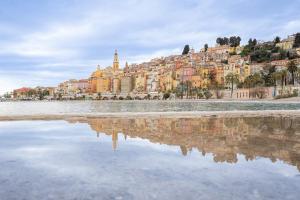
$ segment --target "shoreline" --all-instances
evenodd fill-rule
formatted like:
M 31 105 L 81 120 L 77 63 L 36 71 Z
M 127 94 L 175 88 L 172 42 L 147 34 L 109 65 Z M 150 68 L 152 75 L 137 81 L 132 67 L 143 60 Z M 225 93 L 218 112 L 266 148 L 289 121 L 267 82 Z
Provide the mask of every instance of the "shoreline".
M 149 119 L 162 118 L 176 118 L 180 119 L 185 118 L 235 118 L 260 117 L 300 117 L 300 110 L 269 110 L 249 111 L 242 110 L 238 111 L 199 111 L 193 112 L 195 111 L 173 112 L 127 112 L 105 113 L 96 113 L 90 114 L 92 113 L 74 114 L 56 114 L 46 115 L 42 114 L 36 115 L 22 115 L 0 116 L 0 121 L 24 121 L 39 120 L 43 121 L 58 120 L 82 120 L 92 118 L 105 118 L 124 119 L 145 118 Z
M 30 101 L 20 100 L 0 101 L 0 103 L 7 103 L 32 102 L 39 102 L 37 103 L 44 102 L 194 102 L 215 103 L 228 103 L 232 102 L 243 103 L 300 103 L 300 97 L 290 97 L 292 98 L 272 99 L 206 99 L 180 99 L 160 100 L 28 100 Z

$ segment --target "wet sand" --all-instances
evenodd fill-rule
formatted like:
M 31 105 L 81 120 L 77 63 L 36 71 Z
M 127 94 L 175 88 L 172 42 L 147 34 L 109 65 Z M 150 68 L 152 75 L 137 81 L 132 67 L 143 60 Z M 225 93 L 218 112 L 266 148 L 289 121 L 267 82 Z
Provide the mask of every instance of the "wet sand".
M 29 120 L 64 120 L 77 119 L 100 118 L 201 118 L 205 117 L 226 118 L 254 117 L 300 117 L 300 110 L 261 110 L 259 111 L 199 111 L 193 112 L 195 111 L 171 112 L 125 112 L 103 113 L 82 113 L 78 114 L 74 113 L 64 114 L 49 114 L 45 115 L 41 114 L 29 115 L 12 115 L 6 116 L 4 115 L 0 116 L 0 121 L 6 121 Z

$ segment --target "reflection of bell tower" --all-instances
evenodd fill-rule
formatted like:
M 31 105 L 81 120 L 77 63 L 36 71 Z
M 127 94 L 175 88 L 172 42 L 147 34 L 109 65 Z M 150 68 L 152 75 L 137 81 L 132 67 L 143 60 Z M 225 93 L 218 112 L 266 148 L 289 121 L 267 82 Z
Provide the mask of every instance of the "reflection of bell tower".
M 112 145 L 114 152 L 117 148 L 118 136 L 118 133 L 114 131 L 113 131 L 112 135 L 112 139 L 113 143 Z
M 181 145 L 180 148 L 183 156 L 186 156 L 188 152 L 187 148 L 185 146 Z
M 119 70 L 119 60 L 117 50 L 115 50 L 114 58 L 113 65 L 113 71 L 115 71 Z

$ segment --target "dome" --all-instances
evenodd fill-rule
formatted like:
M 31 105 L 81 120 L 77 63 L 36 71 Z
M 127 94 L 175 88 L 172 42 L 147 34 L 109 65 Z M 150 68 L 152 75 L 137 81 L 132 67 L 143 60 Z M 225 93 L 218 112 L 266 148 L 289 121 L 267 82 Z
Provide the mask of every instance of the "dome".
M 98 64 L 97 69 L 96 71 L 92 73 L 91 77 L 95 77 L 98 78 L 103 76 L 103 74 L 102 70 L 101 70 L 99 65 Z

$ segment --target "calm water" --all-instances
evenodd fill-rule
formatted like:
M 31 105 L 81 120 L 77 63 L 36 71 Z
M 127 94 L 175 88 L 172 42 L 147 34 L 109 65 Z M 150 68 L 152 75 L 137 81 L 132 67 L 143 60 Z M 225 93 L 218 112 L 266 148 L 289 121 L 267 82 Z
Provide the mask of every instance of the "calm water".
M 6 200 L 17 199 L 116 199 L 205 199 L 209 200 L 238 199 L 248 200 L 259 199 L 281 199 L 299 200 L 300 193 L 300 118 L 239 118 L 231 119 L 213 118 L 191 119 L 102 119 L 98 118 L 79 121 L 30 121 L 0 122 L 0 199 Z
M 217 102 L 195 101 L 70 101 L 66 102 L 0 102 L 0 116 L 11 115 L 16 115 L 23 114 L 21 115 L 40 114 L 55 114 L 86 113 L 130 112 L 156 112 L 179 111 L 219 111 L 242 110 L 300 110 L 300 103 L 289 103 L 291 102 L 284 103 L 262 102 Z

